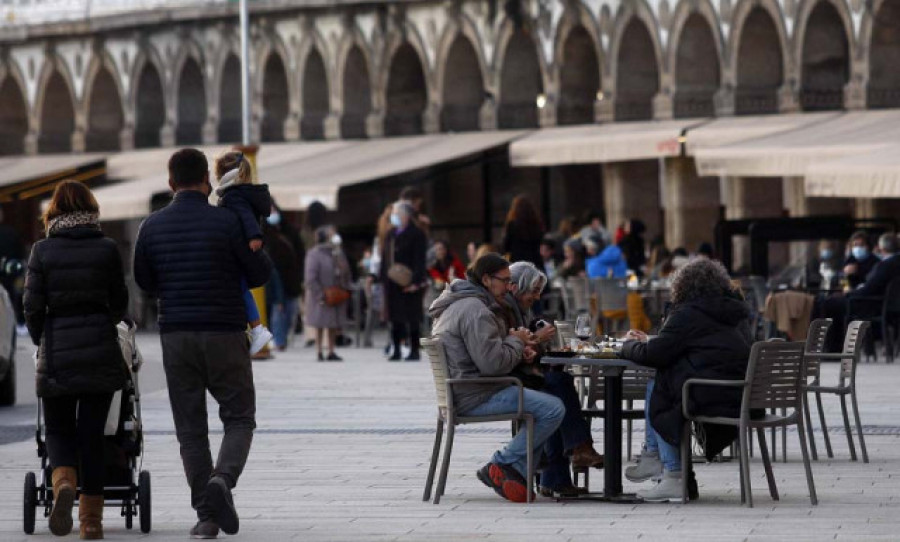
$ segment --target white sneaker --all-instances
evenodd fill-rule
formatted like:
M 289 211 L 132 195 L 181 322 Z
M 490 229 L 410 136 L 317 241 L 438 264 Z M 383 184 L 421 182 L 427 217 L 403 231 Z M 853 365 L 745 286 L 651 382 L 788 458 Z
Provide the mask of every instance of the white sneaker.
M 636 465 L 625 468 L 625 476 L 629 481 L 637 483 L 646 481 L 652 479 L 659 480 L 663 473 L 663 466 L 660 460 L 658 451 L 651 451 L 644 449 L 641 454 Z
M 652 488 L 643 490 L 637 492 L 637 496 L 646 502 L 671 502 L 675 501 L 680 502 L 682 498 L 682 472 L 678 471 L 674 472 L 670 471 L 665 471 L 661 481 Z
M 250 342 L 250 354 L 252 355 L 257 353 L 264 348 L 267 343 L 272 340 L 273 336 L 271 332 L 265 327 L 261 325 L 258 325 L 249 331 Z

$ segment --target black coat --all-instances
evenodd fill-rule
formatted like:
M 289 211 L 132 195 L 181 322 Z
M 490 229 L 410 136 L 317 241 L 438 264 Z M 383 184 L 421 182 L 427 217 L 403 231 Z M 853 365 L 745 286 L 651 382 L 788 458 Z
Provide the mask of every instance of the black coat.
M 161 332 L 178 331 L 244 331 L 247 321 L 241 285 L 242 277 L 250 288 L 265 285 L 271 274 L 272 266 L 264 251 L 251 252 L 238 218 L 233 212 L 210 205 L 203 193 L 196 191 L 179 191 L 170 205 L 148 217 L 141 226 L 135 246 L 134 273 L 137 284 L 146 291 L 157 296 L 159 307 L 158 321 Z
M 854 256 L 850 256 L 845 260 L 844 265 L 857 264 L 857 272 L 846 276 L 848 283 L 851 289 L 855 289 L 861 284 L 866 281 L 868 275 L 880 261 L 879 258 L 870 252 L 864 260 L 857 260 Z
M 509 255 L 509 261 L 513 263 L 520 261 L 525 261 L 533 263 L 540 269 L 543 265 L 543 260 L 540 254 L 540 244 L 543 238 L 543 234 L 539 232 L 535 232 L 534 236 L 525 235 L 515 224 L 507 223 L 504 230 L 502 249 L 503 253 Z
M 900 279 L 900 254 L 895 254 L 884 260 L 879 261 L 872 269 L 867 276 L 865 282 L 861 284 L 858 288 L 848 293 L 846 297 L 867 296 L 881 296 L 886 293 L 888 284 L 895 279 Z
M 271 212 L 272 200 L 267 185 L 242 184 L 230 186 L 224 190 L 217 205 L 228 209 L 235 213 L 241 221 L 242 228 L 246 239 L 263 239 L 263 233 L 260 226 L 261 219 L 269 216 Z
M 45 397 L 91 393 L 109 393 L 122 388 L 126 378 L 126 370 L 119 345 L 116 325 L 124 316 L 128 301 L 121 260 L 115 242 L 105 237 L 97 227 L 84 225 L 60 230 L 34 245 L 29 262 L 25 285 L 24 308 L 28 331 L 35 345 L 44 344 L 44 356 L 36 371 L 37 396 Z
M 290 239 L 277 228 L 267 224 L 264 227 L 264 238 L 266 245 L 266 249 L 280 277 L 285 296 L 289 298 L 298 298 L 302 292 L 304 270 L 303 269 L 303 260 L 298 256 Z
M 411 221 L 407 227 L 399 233 L 395 229 L 390 232 L 387 237 L 381 261 L 381 282 L 386 285 L 386 296 L 388 316 L 392 322 L 420 322 L 423 317 L 423 300 L 424 286 L 427 280 L 425 259 L 426 261 L 427 239 L 423 231 Z M 412 271 L 412 284 L 422 286 L 417 291 L 410 293 L 404 293 L 400 287 L 387 278 L 387 272 L 391 264 L 391 250 L 393 250 L 393 262 L 405 265 Z
M 653 427 L 664 440 L 678 446 L 684 419 L 682 413 L 682 389 L 684 382 L 690 378 L 741 380 L 745 377 L 751 344 L 748 322 L 748 310 L 746 304 L 736 297 L 722 296 L 673 306 L 657 337 L 646 342 L 626 341 L 621 356 L 638 364 L 656 368 L 655 384 L 650 403 L 650 417 Z M 713 416 L 738 416 L 743 392 L 738 388 L 710 388 L 694 387 L 691 394 L 691 413 Z

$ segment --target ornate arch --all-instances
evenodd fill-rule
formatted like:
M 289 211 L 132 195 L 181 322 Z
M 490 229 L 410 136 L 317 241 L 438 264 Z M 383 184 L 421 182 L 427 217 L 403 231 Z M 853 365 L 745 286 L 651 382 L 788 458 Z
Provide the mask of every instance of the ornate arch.
M 170 104 L 177 112 L 178 102 L 178 92 L 185 65 L 189 59 L 194 60 L 200 68 L 201 75 L 204 83 L 204 93 L 206 101 L 206 107 L 209 109 L 211 101 L 209 80 L 204 69 L 205 63 L 205 57 L 201 48 L 197 42 L 191 38 L 185 38 L 182 42 L 178 55 L 173 63 L 174 67 L 172 71 L 171 85 L 168 91 L 172 94 L 167 100 L 167 105 Z
M 716 10 L 709 0 L 682 0 L 677 6 L 672 17 L 672 23 L 669 30 L 669 38 L 665 61 L 666 70 L 674 75 L 674 70 L 677 69 L 676 63 L 678 49 L 681 44 L 686 24 L 691 15 L 698 14 L 706 21 L 713 36 L 716 46 L 716 57 L 719 67 L 720 79 L 724 79 L 725 69 L 724 62 L 726 55 L 724 37 L 721 30 L 721 24 L 716 14 Z
M 347 26 L 337 49 L 335 59 L 333 84 L 329 88 L 332 93 L 332 102 L 340 105 L 340 113 L 344 110 L 343 98 L 344 94 L 344 74 L 348 57 L 353 47 L 358 47 L 363 56 L 367 68 L 371 99 L 370 106 L 374 108 L 374 93 L 373 75 L 375 66 L 373 65 L 374 53 L 370 47 L 360 29 L 356 24 Z
M 127 98 L 128 102 L 128 109 L 134 112 L 136 117 L 137 100 L 140 78 L 147 64 L 152 65 L 155 69 L 160 80 L 160 84 L 163 90 L 162 96 L 164 101 L 164 110 L 169 112 L 170 97 L 166 91 L 170 86 L 166 76 L 166 71 L 163 66 L 162 58 L 158 51 L 148 42 L 141 45 L 132 66 L 130 77 L 130 88 L 131 92 Z
M 373 94 L 373 100 L 377 100 L 379 104 L 386 105 L 386 95 L 391 66 L 393 58 L 398 49 L 405 43 L 409 43 L 416 52 L 425 80 L 427 102 L 435 102 L 436 91 L 434 84 L 433 71 L 427 58 L 425 43 L 417 29 L 406 20 L 401 28 L 394 28 L 387 34 L 379 63 L 379 69 L 375 77 L 375 84 L 372 88 Z
M 857 42 L 853 27 L 852 17 L 847 3 L 841 0 L 801 0 L 798 7 L 793 30 L 792 43 L 793 47 L 792 52 L 794 59 L 794 66 L 802 66 L 803 60 L 803 47 L 808 27 L 809 19 L 814 10 L 820 2 L 830 3 L 836 10 L 842 22 L 848 45 L 848 57 L 851 63 L 856 56 Z
M 82 97 L 82 105 L 85 119 L 89 121 L 91 114 L 90 107 L 97 77 L 102 69 L 107 69 L 112 77 L 122 110 L 123 124 L 126 120 L 128 110 L 126 106 L 128 102 L 128 97 L 121 85 L 121 79 L 118 75 L 115 63 L 108 50 L 104 48 L 93 55 L 85 75 L 85 90 Z
M 38 130 L 40 130 L 40 122 L 42 117 L 46 94 L 47 87 L 54 72 L 59 71 L 67 89 L 74 114 L 77 120 L 78 102 L 75 97 L 74 86 L 72 75 L 68 67 L 63 59 L 54 52 L 48 53 L 42 66 L 40 74 L 37 80 L 37 91 L 35 99 L 34 112 Z
M 573 30 L 580 26 L 586 30 L 592 41 L 600 72 L 599 77 L 602 81 L 605 68 L 606 60 L 601 41 L 598 23 L 584 5 L 579 2 L 576 6 L 569 5 L 558 24 L 554 42 L 553 55 L 553 76 L 557 83 L 560 79 L 560 73 L 563 63 L 564 44 Z
M 297 96 L 299 107 L 302 114 L 302 97 L 305 91 L 305 84 L 303 80 L 313 49 L 317 50 L 324 64 L 329 98 L 329 109 L 331 110 L 335 101 L 334 85 L 336 80 L 341 79 L 341 73 L 335 71 L 335 64 L 326 40 L 316 28 L 311 25 L 298 46 L 298 56 L 300 60 L 295 77 L 288 77 L 294 88 L 289 89 L 291 96 Z M 347 47 L 348 54 L 351 47 Z
M 659 82 L 659 89 L 663 88 L 664 58 L 658 30 L 659 26 L 650 7 L 642 0 L 626 3 L 620 6 L 615 18 L 614 31 L 610 46 L 608 67 L 609 72 L 603 80 L 609 81 L 610 89 L 614 92 L 617 84 L 616 77 L 621 46 L 621 42 L 627 27 L 633 18 L 645 26 L 653 47 Z
M 224 70 L 228 59 L 233 55 L 240 60 L 241 55 L 239 39 L 232 32 L 223 37 L 220 48 L 210 60 L 213 64 L 212 81 L 210 81 L 210 91 L 206 94 L 211 97 L 214 103 L 210 103 L 210 107 L 214 109 L 217 121 L 221 120 L 218 115 L 221 103 L 221 91 L 224 75 Z
M 794 74 L 796 70 L 792 60 L 791 49 L 789 42 L 783 14 L 777 0 L 740 0 L 733 12 L 728 41 L 726 62 L 728 82 L 736 86 L 736 78 L 737 58 L 744 26 L 748 17 L 754 8 L 758 7 L 764 10 L 772 20 L 779 38 L 779 44 L 782 56 L 783 72 L 783 79 L 786 83 L 788 78 Z
M 31 119 L 32 115 L 32 111 L 29 102 L 27 93 L 28 89 L 25 78 L 21 71 L 21 67 L 14 60 L 10 59 L 6 62 L 0 62 L 0 86 L 3 85 L 7 77 L 11 78 L 17 86 L 22 97 L 25 108 L 26 119 Z
M 261 97 L 263 89 L 265 74 L 265 67 L 271 55 L 276 54 L 281 61 L 286 73 L 288 85 L 288 97 L 293 96 L 298 90 L 298 80 L 300 76 L 295 77 L 291 77 L 291 56 L 286 45 L 278 34 L 273 32 L 271 36 L 267 37 L 263 42 L 256 56 L 257 60 L 255 78 L 252 84 L 254 89 L 252 95 L 255 97 Z M 303 70 L 298 70 L 300 74 Z
M 491 85 L 495 90 L 496 100 L 498 104 L 502 102 L 502 96 L 501 81 L 503 69 L 503 65 L 509 44 L 516 31 L 515 24 L 507 17 L 504 18 L 500 25 L 497 34 L 497 40 L 492 61 L 492 74 Z M 545 90 L 553 88 L 552 81 L 550 74 L 550 68 L 546 65 L 546 60 L 540 50 L 539 36 L 537 32 L 531 32 L 529 36 L 534 44 L 542 85 Z
M 468 40 L 476 54 L 476 58 L 483 81 L 486 86 L 490 80 L 490 72 L 486 61 L 484 49 L 476 27 L 469 17 L 461 13 L 457 16 L 449 18 L 438 43 L 435 59 L 434 76 L 435 91 L 440 96 L 445 86 L 447 63 L 451 48 L 457 38 L 461 37 Z

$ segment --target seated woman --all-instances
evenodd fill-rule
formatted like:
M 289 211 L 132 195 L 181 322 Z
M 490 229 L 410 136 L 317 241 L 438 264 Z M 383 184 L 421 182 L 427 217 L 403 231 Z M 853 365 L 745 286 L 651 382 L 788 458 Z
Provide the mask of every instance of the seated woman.
M 636 483 L 654 478 L 661 480 L 654 488 L 637 492 L 639 497 L 651 502 L 666 502 L 682 498 L 682 477 L 679 448 L 682 428 L 685 421 L 682 411 L 682 388 L 685 381 L 691 378 L 742 380 L 745 376 L 751 344 L 748 307 L 734 288 L 722 263 L 707 259 L 695 259 L 677 271 L 673 276 L 671 295 L 672 304 L 657 337 L 650 339 L 644 332 L 633 330 L 628 332 L 620 357 L 657 370 L 655 378 L 648 383 L 646 399 L 646 438 L 638 465 L 626 469 L 626 478 Z M 697 385 L 691 395 L 692 413 L 714 416 L 738 417 L 742 394 L 742 389 L 708 388 Z M 716 455 L 735 438 L 737 430 L 723 426 L 705 425 L 705 450 L 707 458 Z M 691 472 L 690 499 L 696 499 L 696 483 Z
M 439 290 L 443 290 L 445 286 L 457 278 L 461 279 L 465 278 L 465 267 L 456 255 L 451 251 L 447 242 L 442 240 L 436 240 L 433 247 L 435 259 L 433 263 L 427 269 L 429 275 L 433 282 L 435 289 Z
M 543 370 L 539 364 L 520 364 L 519 369 L 511 374 L 520 378 L 526 386 L 560 398 L 565 407 L 565 415 L 559 428 L 545 443 L 544 450 L 546 462 L 541 475 L 540 490 L 543 495 L 551 497 L 554 493 L 570 495 L 577 493 L 570 476 L 570 466 L 585 468 L 603 468 L 603 456 L 594 450 L 589 425 L 582 415 L 580 402 L 576 393 L 572 376 L 568 372 L 551 369 Z M 512 289 L 506 296 L 507 322 L 509 327 L 515 329 L 522 327 L 534 328 L 534 338 L 538 344 L 540 351 L 555 337 L 555 328 L 548 324 L 537 329 L 531 310 L 534 303 L 539 300 L 542 292 L 547 283 L 547 277 L 530 262 L 517 262 L 510 266 Z
M 626 278 L 628 268 L 625 257 L 621 249 L 615 245 L 608 245 L 596 256 L 586 260 L 586 268 L 588 277 L 593 278 Z

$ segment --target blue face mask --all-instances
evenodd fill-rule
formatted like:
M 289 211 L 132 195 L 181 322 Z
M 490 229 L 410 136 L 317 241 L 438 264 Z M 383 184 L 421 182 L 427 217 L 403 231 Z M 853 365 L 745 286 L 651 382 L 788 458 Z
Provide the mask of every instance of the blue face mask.
M 392 213 L 390 216 L 390 221 L 393 226 L 398 228 L 402 227 L 402 221 L 400 216 L 396 213 Z
M 830 249 L 822 249 L 820 252 L 820 258 L 823 260 L 827 260 L 831 259 L 833 255 L 833 251 Z
M 868 254 L 868 249 L 865 247 L 859 246 L 855 246 L 851 248 L 851 252 L 853 256 L 856 260 L 863 260 L 867 258 Z
M 280 213 L 276 212 L 272 212 L 266 219 L 269 224 L 273 226 L 277 226 L 281 222 L 281 218 Z

